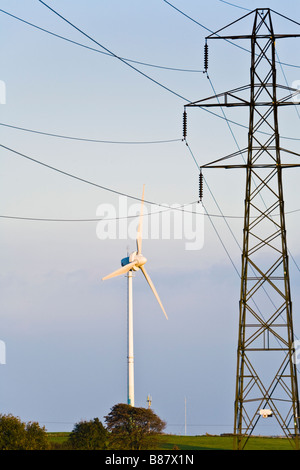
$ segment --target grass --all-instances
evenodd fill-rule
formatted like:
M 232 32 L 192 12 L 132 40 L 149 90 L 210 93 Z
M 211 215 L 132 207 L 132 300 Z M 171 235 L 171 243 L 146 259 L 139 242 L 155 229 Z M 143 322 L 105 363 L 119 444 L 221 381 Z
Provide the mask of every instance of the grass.
M 208 435 L 198 436 L 183 436 L 162 434 L 164 435 L 159 436 L 159 445 L 157 450 L 171 450 L 175 449 L 182 450 L 233 450 L 233 436 L 212 436 Z M 248 441 L 246 448 L 246 450 L 292 450 L 293 448 L 288 440 L 283 438 L 257 437 L 251 437 Z M 53 433 L 48 433 L 49 439 L 54 449 L 58 449 L 68 440 L 69 432 L 51 432 Z
M 233 450 L 233 437 L 229 436 L 211 436 L 207 435 L 203 436 L 185 436 L 163 435 L 160 438 L 161 449 L 170 450 L 175 446 L 181 450 Z M 290 443 L 287 439 L 262 437 L 250 437 L 245 448 L 248 450 L 292 450 L 292 447 Z
M 60 449 L 61 449 L 64 444 L 67 440 L 70 434 L 71 433 L 65 432 L 49 432 L 48 435 L 49 440 L 53 449 L 53 450 Z

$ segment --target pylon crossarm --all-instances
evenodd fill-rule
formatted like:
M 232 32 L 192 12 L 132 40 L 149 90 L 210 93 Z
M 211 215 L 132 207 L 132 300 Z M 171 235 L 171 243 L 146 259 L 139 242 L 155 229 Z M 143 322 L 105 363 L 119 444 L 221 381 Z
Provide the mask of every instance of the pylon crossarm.
M 231 36 L 229 35 L 225 36 L 213 37 L 208 37 L 205 39 L 220 39 L 227 40 L 246 39 L 253 39 L 253 35 L 242 35 L 238 36 L 234 35 Z M 274 34 L 276 35 L 272 35 L 272 40 L 274 40 L 286 38 L 296 38 L 300 37 L 300 35 L 298 34 Z M 267 39 L 271 36 L 267 35 L 255 35 L 256 39 Z
M 241 168 L 250 169 L 257 169 L 268 168 L 272 169 L 272 168 L 276 169 L 280 168 L 285 169 L 292 168 L 296 168 L 300 166 L 300 164 L 260 164 L 254 165 L 250 164 L 230 165 L 213 165 L 207 164 L 200 167 L 201 169 L 206 168 L 230 169 L 243 169 Z
M 210 96 L 210 97 L 185 104 L 184 108 L 201 107 L 232 107 L 249 106 L 251 105 L 251 101 L 250 97 L 246 98 L 237 95 L 237 93 L 251 90 L 251 85 L 246 85 L 241 87 Z M 271 107 L 274 105 L 274 86 L 269 80 L 271 77 L 272 72 L 269 72 L 267 76 L 263 78 L 258 77 L 259 83 L 254 84 L 253 88 L 254 92 L 255 107 L 267 106 Z M 296 105 L 300 105 L 300 101 L 294 99 L 300 94 L 299 88 L 297 89 L 282 85 L 276 85 L 276 89 L 289 91 L 288 95 L 279 99 L 275 103 L 277 106 Z M 271 101 L 261 100 L 263 101 L 258 101 L 259 96 L 261 95 L 263 91 L 266 91 Z M 216 102 L 212 101 L 216 99 Z

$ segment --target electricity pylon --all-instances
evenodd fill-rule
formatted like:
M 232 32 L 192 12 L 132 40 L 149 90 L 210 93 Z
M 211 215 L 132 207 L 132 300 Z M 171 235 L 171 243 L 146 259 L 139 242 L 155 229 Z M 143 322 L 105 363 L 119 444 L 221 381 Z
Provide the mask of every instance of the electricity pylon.
M 200 168 L 244 168 L 246 172 L 246 183 L 240 297 L 234 425 L 235 448 L 239 450 L 244 448 L 260 419 L 273 417 L 295 449 L 299 449 L 299 421 L 300 417 L 295 348 L 293 326 L 289 271 L 289 262 L 286 235 L 282 175 L 283 169 L 298 167 L 299 164 L 291 162 L 291 157 L 300 155 L 281 147 L 278 123 L 278 111 L 280 107 L 299 104 L 300 100 L 294 100 L 299 91 L 276 83 L 276 58 L 275 41 L 281 38 L 300 37 L 298 34 L 274 34 L 271 13 L 282 16 L 270 9 L 257 9 L 207 37 L 205 49 L 205 65 L 206 71 L 208 66 L 207 39 L 224 39 L 231 41 L 238 39 L 249 39 L 251 43 L 251 84 L 206 99 L 190 103 L 184 107 L 186 120 L 186 108 L 197 107 L 249 107 L 249 119 L 248 146 L 242 150 L 205 165 Z M 252 34 L 238 36 L 228 35 L 220 36 L 220 32 L 250 15 L 254 15 Z M 227 159 L 243 157 L 244 153 L 247 157 L 242 164 L 230 164 Z M 283 164 L 282 155 L 289 156 L 288 162 Z

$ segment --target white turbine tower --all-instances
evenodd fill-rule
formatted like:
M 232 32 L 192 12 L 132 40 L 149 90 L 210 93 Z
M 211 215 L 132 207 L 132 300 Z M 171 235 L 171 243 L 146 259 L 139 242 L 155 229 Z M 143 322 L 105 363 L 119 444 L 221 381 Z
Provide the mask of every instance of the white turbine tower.
M 142 245 L 142 228 L 143 216 L 144 194 L 145 184 L 143 190 L 140 216 L 137 234 L 137 251 L 132 252 L 129 256 L 121 260 L 122 267 L 101 279 L 104 280 L 124 274 L 129 273 L 127 274 L 128 282 L 128 358 L 127 356 L 128 364 L 128 375 L 127 379 L 128 395 L 127 403 L 132 406 L 134 406 L 134 365 L 133 342 L 133 313 L 132 290 L 132 283 L 133 271 L 141 270 L 156 298 L 166 318 L 168 319 L 167 315 L 161 301 L 150 277 L 145 269 L 145 264 L 147 260 L 141 253 Z

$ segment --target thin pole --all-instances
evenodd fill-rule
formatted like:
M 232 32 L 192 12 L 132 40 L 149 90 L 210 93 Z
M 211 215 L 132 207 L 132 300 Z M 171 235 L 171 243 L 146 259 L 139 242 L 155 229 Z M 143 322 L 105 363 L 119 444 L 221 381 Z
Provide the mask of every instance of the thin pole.
M 187 431 L 186 422 L 186 396 L 185 399 L 185 437 L 186 435 L 186 429 Z
M 132 279 L 133 275 L 131 270 L 130 270 L 127 277 L 128 279 L 128 354 L 127 358 L 128 362 L 128 397 L 127 401 L 128 405 L 134 406 L 134 363 L 133 340 L 133 313 L 132 290 Z

